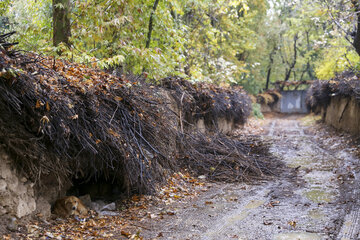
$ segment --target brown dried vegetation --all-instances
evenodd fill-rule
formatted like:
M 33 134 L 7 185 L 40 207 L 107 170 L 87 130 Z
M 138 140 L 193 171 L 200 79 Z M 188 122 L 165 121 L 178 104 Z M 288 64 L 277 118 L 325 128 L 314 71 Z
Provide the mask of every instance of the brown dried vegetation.
M 331 97 L 335 96 L 350 97 L 354 97 L 360 103 L 360 83 L 358 74 L 351 72 L 345 72 L 340 74 L 333 79 L 329 81 L 323 81 L 319 80 L 314 82 L 310 87 L 307 93 L 306 102 L 307 105 L 311 110 L 316 111 L 320 107 L 326 107 L 330 102 Z
M 214 180 L 238 181 L 254 179 L 270 174 L 277 166 L 269 156 L 268 147 L 257 138 L 232 138 L 217 134 L 209 136 L 183 131 L 177 124 L 192 124 L 192 119 L 202 117 L 216 126 L 216 118 L 232 119 L 237 124 L 244 124 L 250 113 L 251 101 L 242 89 L 224 89 L 208 84 L 191 84 L 182 79 L 170 78 L 162 80 L 162 87 L 146 84 L 144 80 L 131 76 L 119 78 L 94 68 L 89 68 L 83 65 L 30 53 L 11 51 L 5 40 L 7 36 L 2 35 L 0 39 L 2 47 L 0 54 L 0 141 L 15 158 L 14 166 L 34 181 L 40 180 L 43 175 L 56 175 L 59 181 L 76 178 L 89 179 L 105 178 L 124 187 L 123 191 L 130 193 L 142 193 L 155 191 L 155 182 L 161 182 L 167 175 L 179 166 L 186 166 L 198 174 L 205 174 Z M 180 117 L 178 113 L 170 110 L 168 98 L 164 97 L 164 88 L 171 92 L 185 117 Z M 181 119 L 176 122 L 170 119 Z

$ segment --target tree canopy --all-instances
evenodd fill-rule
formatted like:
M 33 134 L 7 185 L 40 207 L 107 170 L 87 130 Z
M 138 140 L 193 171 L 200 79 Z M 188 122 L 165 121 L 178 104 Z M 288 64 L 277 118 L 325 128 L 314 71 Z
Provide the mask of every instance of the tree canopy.
M 357 32 L 357 25 L 360 20 L 358 1 L 310 0 L 195 0 L 182 1 L 178 0 L 77 0 L 73 1 L 67 0 L 7 0 L 0 3 L 1 23 L 1 32 L 17 30 L 17 40 L 23 50 L 35 51 L 113 71 L 119 74 L 141 74 L 153 81 L 172 75 L 179 75 L 193 81 L 206 81 L 218 84 L 241 85 L 247 90 L 254 93 L 273 87 L 272 83 L 279 81 L 301 81 L 332 78 L 336 73 L 349 69 L 358 70 L 360 36 Z M 57 37 L 56 33 L 63 35 L 64 39 L 56 41 Z M 57 18 L 63 23 L 62 27 L 58 25 Z M 62 11 L 64 15 L 57 16 Z

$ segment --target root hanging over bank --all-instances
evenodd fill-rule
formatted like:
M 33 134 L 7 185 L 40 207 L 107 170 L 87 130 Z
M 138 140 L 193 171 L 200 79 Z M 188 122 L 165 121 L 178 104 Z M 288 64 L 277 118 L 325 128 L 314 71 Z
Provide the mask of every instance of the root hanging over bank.
M 316 111 L 320 107 L 326 108 L 330 102 L 331 97 L 337 96 L 350 97 L 354 97 L 360 104 L 360 86 L 359 75 L 353 72 L 344 72 L 333 79 L 329 81 L 324 81 L 318 80 L 313 83 L 308 90 L 306 100 L 306 104 L 311 110 Z
M 180 110 L 184 115 L 184 119 L 186 123 L 191 124 L 200 119 L 204 119 L 206 125 L 213 129 L 217 129 L 219 119 L 225 119 L 229 121 L 233 121 L 237 126 L 245 124 L 250 115 L 252 107 L 250 98 L 247 94 L 241 87 L 237 86 L 230 88 L 223 88 L 207 83 L 199 83 L 193 84 L 186 80 L 179 77 L 169 77 L 161 80 L 162 86 L 171 91 L 172 96 L 175 99 Z
M 0 143 L 6 145 L 8 151 L 14 155 L 16 160 L 15 166 L 34 181 L 39 181 L 42 175 L 55 174 L 59 180 L 78 178 L 87 179 L 101 177 L 117 183 L 126 185 L 127 191 L 150 192 L 154 189 L 154 182 L 163 179 L 167 171 L 175 169 L 174 154 L 176 134 L 175 127 L 171 121 L 171 113 L 167 109 L 158 93 L 158 89 L 141 86 L 135 77 L 121 79 L 105 73 L 98 69 L 91 69 L 82 65 L 29 53 L 25 54 L 18 52 L 16 54 L 3 50 L 0 57 Z
M 177 170 L 179 166 L 186 166 L 196 174 L 207 175 L 211 180 L 232 182 L 257 180 L 272 174 L 277 165 L 269 153 L 267 145 L 255 138 L 245 138 L 231 137 L 219 134 L 205 135 L 184 130 L 180 127 L 183 123 L 191 125 L 195 119 L 202 118 L 214 126 L 219 118 L 232 119 L 235 123 L 240 125 L 246 122 L 251 110 L 251 100 L 241 88 L 224 89 L 205 83 L 193 84 L 183 79 L 175 77 L 164 79 L 161 86 L 147 84 L 144 79 L 133 76 L 128 76 L 120 78 L 97 69 L 51 57 L 11 50 L 12 44 L 6 42 L 7 35 L 0 35 L 0 42 L 0 126 L 0 144 L 12 155 L 14 160 L 12 164 L 32 181 L 39 183 L 44 176 L 56 176 L 58 182 L 80 179 L 85 182 L 98 179 L 123 186 L 124 191 L 131 193 L 150 193 L 156 190 L 156 184 L 165 180 L 169 173 Z M 169 91 L 176 102 L 176 110 L 172 109 Z

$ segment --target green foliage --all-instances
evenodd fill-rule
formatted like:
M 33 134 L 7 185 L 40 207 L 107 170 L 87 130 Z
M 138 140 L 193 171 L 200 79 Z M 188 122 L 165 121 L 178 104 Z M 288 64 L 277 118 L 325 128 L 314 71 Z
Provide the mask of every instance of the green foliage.
M 288 72 L 290 81 L 296 81 L 313 80 L 315 77 L 314 68 L 315 70 L 315 63 L 322 59 L 322 40 L 325 33 L 323 29 L 327 29 L 327 25 L 323 22 L 325 19 L 321 11 L 319 13 L 319 4 L 305 0 L 301 1 L 278 1 L 272 0 L 267 2 L 269 2 L 267 18 L 261 23 L 263 27 L 258 30 L 259 39 L 256 51 L 251 52 L 248 60 L 258 64 L 253 66 L 250 70 L 256 82 L 253 86 L 253 93 L 256 89 L 264 89 L 265 85 L 265 80 L 270 68 L 270 82 L 284 81 Z M 296 47 L 294 40 L 296 37 Z M 270 84 L 270 88 L 275 86 Z M 295 49 L 296 51 L 296 59 L 295 56 Z
M 256 81 L 256 77 L 254 69 L 257 67 L 257 64 L 252 64 L 254 65 L 247 64 L 245 68 L 245 70 L 240 76 L 237 82 L 239 84 L 244 87 L 245 90 L 251 94 L 256 95 L 261 91 L 261 85 L 257 79 Z
M 20 48 L 33 51 L 38 50 L 45 46 L 49 46 L 52 42 L 51 40 L 52 36 L 51 15 L 51 8 L 52 10 L 51 0 L 29 0 L 25 1 L 17 0 L 15 1 L 10 1 L 10 5 L 7 11 L 7 17 L 9 17 L 11 23 L 12 29 L 17 31 Z
M 358 54 L 353 49 L 349 50 L 345 45 L 340 46 L 336 42 L 334 47 L 324 53 L 324 57 L 321 62 L 319 62 L 316 68 L 316 76 L 321 80 L 327 80 L 333 78 L 336 74 L 344 71 L 350 69 L 358 71 L 360 70 L 360 58 Z
M 264 117 L 261 111 L 261 105 L 257 103 L 253 103 L 252 106 L 252 115 L 257 118 L 260 119 L 264 119 Z
M 254 94 L 264 90 L 267 74 L 271 68 L 270 82 L 284 80 L 288 72 L 290 81 L 311 80 L 317 77 L 328 78 L 348 67 L 356 68 L 358 60 L 343 40 L 343 34 L 329 22 L 329 15 L 344 15 L 335 9 L 339 5 L 334 3 L 334 8 L 326 9 L 322 0 L 312 1 L 308 0 L 294 1 L 266 0 L 174 0 L 160 1 L 154 14 L 151 47 L 146 48 L 148 28 L 154 0 L 122 0 L 116 1 L 94 0 L 81 0 L 71 1 L 71 46 L 60 45 L 55 48 L 52 44 L 52 0 L 6 0 L 0 2 L 0 7 L 3 18 L 10 21 L 11 29 L 17 31 L 21 49 L 35 51 L 106 69 L 117 69 L 124 73 L 145 74 L 148 78 L 156 80 L 171 75 L 178 75 L 196 81 L 206 81 L 220 84 L 243 85 L 245 89 Z M 340 21 L 343 25 L 350 26 L 352 21 Z
M 3 16 L 6 12 L 7 11 L 10 4 L 10 0 L 1 0 L 0 3 L 0 16 Z
M 357 19 L 354 7 L 352 1 L 344 2 L 318 0 L 320 6 L 317 12 L 321 16 L 323 22 L 327 21 L 332 23 L 326 30 L 322 36 L 322 42 L 319 47 L 323 48 L 321 59 L 316 66 L 316 75 L 319 79 L 326 80 L 333 78 L 337 74 L 347 70 L 358 71 L 360 70 L 360 59 L 359 54 L 355 51 L 353 43 L 354 39 L 353 38 L 355 34 L 354 29 L 354 25 Z
M 71 11 L 71 39 L 72 47 L 59 46 L 55 48 L 51 46 L 52 28 L 52 8 L 50 0 L 31 0 L 27 1 L 13 0 L 7 14 L 13 21 L 13 28 L 21 33 L 19 40 L 23 49 L 41 51 L 47 54 L 56 54 L 62 52 L 61 57 L 88 64 L 96 64 L 102 68 L 120 68 L 124 71 L 140 74 L 145 70 L 150 79 L 158 79 L 168 75 L 175 75 L 186 76 L 195 81 L 212 81 L 218 83 L 226 82 L 234 84 L 238 83 L 238 76 L 245 72 L 246 62 L 238 56 L 247 51 L 256 49 L 257 37 L 253 29 L 261 15 L 267 14 L 265 0 L 248 1 L 222 0 L 213 1 L 207 0 L 196 1 L 192 0 L 182 1 L 178 0 L 160 1 L 154 15 L 154 26 L 150 48 L 145 47 L 150 16 L 154 0 L 106 1 L 91 0 L 85 1 L 74 1 Z

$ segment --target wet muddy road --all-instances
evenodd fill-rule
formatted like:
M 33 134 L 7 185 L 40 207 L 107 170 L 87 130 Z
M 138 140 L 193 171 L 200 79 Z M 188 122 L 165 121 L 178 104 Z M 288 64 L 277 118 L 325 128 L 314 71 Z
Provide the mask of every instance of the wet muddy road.
M 272 143 L 271 152 L 283 161 L 290 169 L 270 181 L 259 183 L 259 185 L 235 184 L 210 184 L 207 191 L 194 200 L 186 203 L 175 203 L 157 207 L 157 211 L 171 211 L 175 214 L 162 219 L 150 219 L 143 223 L 147 226 L 141 234 L 147 239 L 208 239 L 281 240 L 285 239 L 298 240 L 337 239 L 341 240 L 360 239 L 360 208 L 359 197 L 360 188 L 358 184 L 359 170 L 359 160 L 352 155 L 352 148 L 344 147 L 342 142 L 324 132 L 315 131 L 309 124 L 309 119 L 299 116 L 289 116 L 280 118 L 273 118 L 264 128 L 263 139 Z

